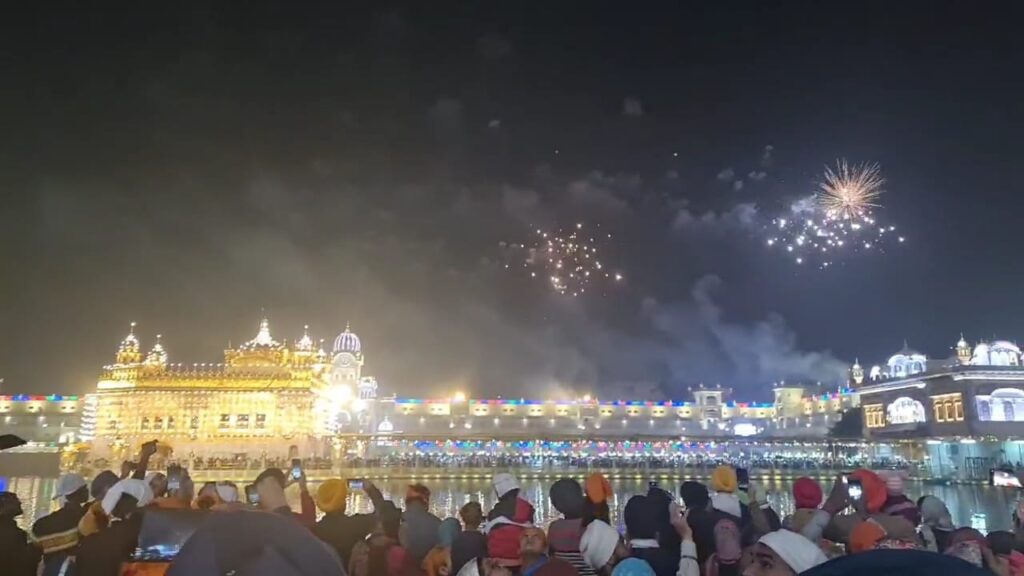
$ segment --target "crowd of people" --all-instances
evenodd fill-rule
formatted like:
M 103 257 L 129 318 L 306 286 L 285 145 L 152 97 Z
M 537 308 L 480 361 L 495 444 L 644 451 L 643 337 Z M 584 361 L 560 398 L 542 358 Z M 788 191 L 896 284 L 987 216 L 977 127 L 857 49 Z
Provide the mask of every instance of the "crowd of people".
M 904 494 L 902 474 L 861 469 L 837 476 L 826 496 L 818 482 L 803 476 L 792 485 L 796 511 L 782 519 L 768 503 L 762 490 L 729 464 L 715 467 L 707 484 L 685 481 L 675 494 L 652 484 L 647 493 L 629 498 L 621 514 L 625 531 L 621 535 L 611 520 L 612 484 L 600 474 L 589 475 L 583 484 L 569 477 L 554 482 L 547 496 L 561 516 L 546 527 L 534 524 L 535 510 L 512 473 L 496 473 L 491 480 L 497 503 L 486 512 L 477 501 L 464 504 L 456 518 L 440 519 L 430 512 L 431 490 L 422 484 L 408 485 L 402 507 L 389 500 L 368 480 L 327 479 L 311 495 L 303 475 L 268 467 L 243 489 L 230 482 L 206 483 L 197 491 L 185 468 L 171 467 L 164 473 L 146 471 L 155 446 L 147 443 L 137 464 L 124 464 L 120 473 L 101 471 L 88 483 L 78 474 L 66 474 L 58 480 L 59 510 L 37 520 L 26 534 L 15 522 L 22 509 L 14 493 L 0 493 L 0 572 L 14 576 L 107 576 L 164 573 L 174 576 L 254 575 L 311 576 L 784 576 L 800 574 L 978 574 L 1024 576 L 1024 527 L 1018 514 L 1016 532 L 992 532 L 986 536 L 973 529 L 954 526 L 948 508 L 932 495 L 913 501 Z M 146 521 L 162 514 L 191 514 L 200 519 L 180 546 L 147 557 L 142 535 Z M 373 505 L 369 513 L 349 514 L 346 508 L 351 490 L 362 490 Z M 284 490 L 294 483 L 300 492 L 298 512 L 289 507 Z
M 875 469 L 911 468 L 912 464 L 904 460 L 890 458 L 873 460 L 864 456 L 836 457 L 816 457 L 804 455 L 760 454 L 740 456 L 691 452 L 675 454 L 654 453 L 582 455 L 569 453 L 548 453 L 540 455 L 527 453 L 505 454 L 471 454 L 429 452 L 418 454 L 398 454 L 372 459 L 355 459 L 344 462 L 346 467 L 454 468 L 527 468 L 620 469 L 624 470 L 643 469 L 672 469 L 697 471 L 710 470 L 722 465 L 761 470 L 797 471 L 802 470 L 848 470 L 861 467 Z

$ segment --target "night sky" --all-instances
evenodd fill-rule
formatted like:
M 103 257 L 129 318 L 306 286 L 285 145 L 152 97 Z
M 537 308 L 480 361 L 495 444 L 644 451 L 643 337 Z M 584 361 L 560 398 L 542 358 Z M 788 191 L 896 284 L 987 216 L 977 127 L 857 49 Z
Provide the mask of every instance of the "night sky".
M 879 362 L 907 342 L 931 356 L 947 356 L 958 337 L 1024 339 L 1020 226 L 1024 115 L 1024 48 L 1015 4 L 754 2 L 672 7 L 664 3 L 472 3 L 457 10 L 418 2 L 378 9 L 183 9 L 173 4 L 103 13 L 91 7 L 8 18 L 2 45 L 0 185 L 4 218 L 0 227 L 0 393 L 85 393 L 134 319 L 146 351 L 160 332 L 173 362 L 218 362 L 224 346 L 254 337 L 263 308 L 277 338 L 296 339 L 305 323 L 329 342 L 350 320 L 383 391 L 403 395 L 552 396 L 563 390 L 613 397 L 684 398 L 689 385 L 722 383 L 748 399 L 768 398 L 764 385 L 779 379 L 838 384 L 849 361 Z M 764 225 L 812 190 L 823 169 L 839 158 L 879 163 L 888 182 L 879 215 L 897 226 L 908 242 L 879 251 L 849 255 L 828 270 L 798 265 L 764 245 Z M 513 267 L 500 243 L 526 241 L 533 228 L 570 226 L 580 220 L 614 234 L 605 257 L 626 279 L 571 299 Z

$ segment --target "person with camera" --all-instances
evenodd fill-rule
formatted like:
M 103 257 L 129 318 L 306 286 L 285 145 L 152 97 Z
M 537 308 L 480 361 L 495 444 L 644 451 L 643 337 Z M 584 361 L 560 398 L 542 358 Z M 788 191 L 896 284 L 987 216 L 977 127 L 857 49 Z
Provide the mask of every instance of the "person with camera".
M 376 513 L 383 501 L 383 496 L 377 487 L 369 480 L 348 480 L 333 478 L 321 484 L 317 491 L 315 498 L 316 504 L 325 515 L 316 523 L 313 530 L 315 535 L 335 549 L 342 561 L 342 566 L 348 566 L 354 545 L 363 540 L 372 532 L 377 521 Z M 373 506 L 372 512 L 364 514 L 346 514 L 347 499 L 351 491 L 364 491 Z

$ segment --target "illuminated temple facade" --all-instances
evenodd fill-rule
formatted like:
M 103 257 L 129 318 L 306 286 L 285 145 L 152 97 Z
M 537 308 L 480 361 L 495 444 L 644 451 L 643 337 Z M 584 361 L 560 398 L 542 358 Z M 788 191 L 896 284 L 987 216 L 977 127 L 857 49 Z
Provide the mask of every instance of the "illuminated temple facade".
M 725 387 L 693 387 L 686 400 L 659 401 L 595 398 L 472 398 L 454 390 L 445 398 L 409 398 L 379 394 L 376 380 L 363 374 L 365 359 L 360 338 L 346 327 L 328 347 L 312 339 L 307 331 L 291 343 L 275 339 L 265 318 L 251 339 L 236 347 L 229 346 L 221 363 L 175 364 L 159 335 L 145 351 L 133 327 L 117 348 L 113 363 L 105 367 L 94 391 L 83 398 L 43 400 L 33 397 L 0 397 L 0 413 L 62 410 L 71 420 L 62 442 L 88 442 L 87 460 L 99 466 L 131 457 L 146 440 L 159 439 L 172 450 L 174 459 L 213 458 L 334 458 L 341 454 L 369 456 L 386 446 L 421 440 L 434 442 L 547 440 L 565 443 L 598 441 L 712 439 L 755 437 L 786 439 L 823 438 L 845 411 L 860 404 L 856 389 L 779 384 L 772 389 L 772 402 L 734 401 Z
M 273 338 L 268 320 L 263 319 L 255 336 L 240 346 L 224 350 L 224 363 L 172 364 L 160 336 L 145 355 L 133 327 L 117 349 L 114 363 L 105 367 L 94 394 L 87 396 L 83 410 L 82 436 L 91 442 L 91 459 L 117 461 L 133 453 L 141 443 L 156 437 L 170 446 L 178 457 L 229 457 L 235 453 L 283 459 L 297 454 L 319 455 L 331 446 L 328 441 L 340 432 L 359 432 L 368 424 L 366 406 L 376 395 L 376 380 L 362 376 L 363 358 L 359 337 L 347 328 L 335 338 L 330 354 L 306 332 L 291 345 Z

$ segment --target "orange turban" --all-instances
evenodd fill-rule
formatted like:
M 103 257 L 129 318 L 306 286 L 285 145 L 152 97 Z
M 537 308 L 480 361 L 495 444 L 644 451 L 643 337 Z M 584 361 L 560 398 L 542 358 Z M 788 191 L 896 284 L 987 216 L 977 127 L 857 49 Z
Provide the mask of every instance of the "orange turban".
M 612 494 L 611 486 L 608 480 L 602 474 L 596 473 L 589 476 L 585 482 L 585 492 L 589 500 L 593 503 L 598 504 L 607 501 Z
M 851 553 L 858 553 L 874 549 L 877 544 L 887 536 L 886 531 L 876 522 L 868 520 L 856 524 L 850 533 L 848 540 Z
M 877 513 L 881 511 L 888 497 L 887 489 L 885 483 L 878 475 L 871 471 L 866 469 L 859 469 L 849 475 L 849 478 L 859 480 L 861 483 L 863 491 L 863 499 L 867 513 Z

